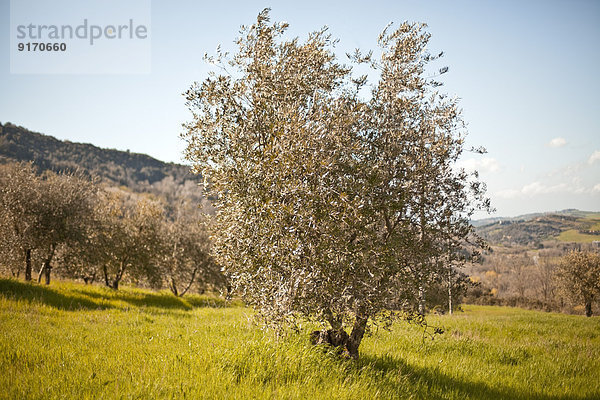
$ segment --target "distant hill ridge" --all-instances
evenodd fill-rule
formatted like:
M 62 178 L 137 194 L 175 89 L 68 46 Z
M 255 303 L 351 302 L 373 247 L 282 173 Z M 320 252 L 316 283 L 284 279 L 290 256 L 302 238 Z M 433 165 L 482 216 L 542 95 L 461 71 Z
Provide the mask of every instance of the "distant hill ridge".
M 530 220 L 535 218 L 552 215 L 562 215 L 574 217 L 583 218 L 591 214 L 596 214 L 596 212 L 585 211 L 581 211 L 577 209 L 563 209 L 565 210 L 534 213 L 525 214 L 513 217 L 493 217 L 474 220 L 471 221 L 471 224 L 476 227 L 481 227 L 487 225 L 499 223 L 510 222 L 521 222 Z
M 0 124 L 0 162 L 15 161 L 32 161 L 38 170 L 68 171 L 81 170 L 90 174 L 98 176 L 110 184 L 126 186 L 134 190 L 141 190 L 145 187 L 168 177 L 172 178 L 174 182 L 180 184 L 188 180 L 199 181 L 198 177 L 192 174 L 189 167 L 179 164 L 162 162 L 145 154 L 134 153 L 112 149 L 105 149 L 89 144 L 62 141 L 50 136 L 30 131 L 26 128 L 9 123 Z
M 582 211 L 574 209 L 569 209 L 555 212 L 529 214 L 511 218 L 492 218 L 473 222 L 477 232 L 491 244 L 515 244 L 531 246 L 537 246 L 544 241 L 554 239 L 565 242 L 592 242 L 600 240 L 600 213 Z

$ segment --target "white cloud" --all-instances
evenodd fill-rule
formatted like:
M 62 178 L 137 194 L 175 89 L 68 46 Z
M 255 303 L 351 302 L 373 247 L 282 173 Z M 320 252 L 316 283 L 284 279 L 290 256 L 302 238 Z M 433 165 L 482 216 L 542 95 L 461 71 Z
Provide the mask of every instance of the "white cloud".
M 544 185 L 537 181 L 536 181 L 529 184 L 523 186 L 520 191 L 522 194 L 529 195 L 533 195 L 542 193 L 546 191 L 547 189 Z
M 519 189 L 506 189 L 495 192 L 495 196 L 506 199 L 512 199 L 520 197 L 529 197 L 529 198 L 540 195 L 555 194 L 589 194 L 600 193 L 600 183 L 592 187 L 586 187 L 581 184 L 580 180 L 576 179 L 570 183 L 561 183 L 550 185 L 536 181 L 525 185 Z
M 569 185 L 562 183 L 555 185 L 545 185 L 537 181 L 524 186 L 521 190 L 523 194 L 531 196 L 541 194 L 555 193 L 564 192 L 570 190 Z
M 564 138 L 560 137 L 559 137 L 552 139 L 548 144 L 548 146 L 556 148 L 562 147 L 566 145 L 567 143 L 567 142 Z
M 596 161 L 600 161 L 600 152 L 599 150 L 595 150 L 589 158 L 588 160 L 588 164 L 590 164 L 590 165 L 596 162 Z
M 457 162 L 457 167 L 462 168 L 469 172 L 477 171 L 480 172 L 497 172 L 500 170 L 500 166 L 497 160 L 493 158 L 489 157 L 485 157 L 480 159 L 471 158 Z

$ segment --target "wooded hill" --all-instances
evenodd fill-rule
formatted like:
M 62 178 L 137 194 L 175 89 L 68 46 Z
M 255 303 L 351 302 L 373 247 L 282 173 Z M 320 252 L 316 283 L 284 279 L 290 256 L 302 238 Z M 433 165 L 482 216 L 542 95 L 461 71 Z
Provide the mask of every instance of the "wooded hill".
M 165 163 L 147 155 L 112 149 L 105 149 L 89 144 L 62 141 L 50 136 L 30 131 L 26 128 L 9 123 L 0 124 L 0 162 L 17 161 L 32 161 L 39 173 L 47 169 L 57 172 L 78 170 L 99 177 L 108 185 L 125 186 L 135 191 L 145 191 L 148 186 L 168 178 L 176 184 L 181 184 L 189 180 L 199 182 L 198 176 L 191 174 L 189 167 L 173 163 Z

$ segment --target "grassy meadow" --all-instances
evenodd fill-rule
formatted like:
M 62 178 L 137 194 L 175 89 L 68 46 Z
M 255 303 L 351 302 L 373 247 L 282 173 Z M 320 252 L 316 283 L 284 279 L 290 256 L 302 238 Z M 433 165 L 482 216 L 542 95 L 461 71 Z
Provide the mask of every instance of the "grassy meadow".
M 556 237 L 559 241 L 566 242 L 587 243 L 591 243 L 600 240 L 600 236 L 583 233 L 579 232 L 579 229 L 571 229 L 562 232 Z M 582 223 L 583 228 L 596 231 L 600 230 L 600 214 L 596 213 L 589 213 L 584 217 L 577 220 Z
M 558 240 L 564 242 L 588 243 L 592 243 L 592 242 L 600 240 L 600 236 L 581 233 L 576 229 L 570 229 L 572 230 L 567 230 L 560 233 L 557 237 Z
M 169 294 L 126 288 L 116 291 L 100 287 L 58 282 L 48 287 L 12 280 L 0 279 L 0 399 L 82 399 L 91 398 L 156 399 L 254 399 L 259 398 L 304 399 L 320 398 L 341 399 L 600 399 L 600 319 L 497 307 L 464 306 L 464 312 L 449 316 L 429 316 L 427 322 L 446 331 L 433 340 L 424 336 L 419 327 L 402 322 L 395 323 L 390 331 L 376 330 L 362 342 L 359 362 L 347 360 L 308 344 L 308 326 L 301 333 L 278 339 L 273 333 L 260 330 L 253 322 L 251 310 L 238 303 L 229 304 L 220 299 L 193 295 L 180 299 Z

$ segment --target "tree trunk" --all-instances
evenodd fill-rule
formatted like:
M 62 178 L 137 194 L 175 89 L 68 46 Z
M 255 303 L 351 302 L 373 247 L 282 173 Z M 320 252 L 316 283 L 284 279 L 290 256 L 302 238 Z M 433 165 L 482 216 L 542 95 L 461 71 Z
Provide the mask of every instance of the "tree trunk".
M 51 265 L 51 261 L 52 261 L 56 246 L 53 244 L 51 245 L 50 246 L 50 250 L 46 259 L 43 263 L 38 276 L 38 283 L 42 282 L 41 281 L 42 273 L 44 273 L 45 279 L 45 284 L 48 285 L 50 284 L 50 276 L 52 268 Z
M 116 290 L 118 290 L 119 284 L 121 279 L 124 274 L 125 268 L 126 268 L 126 264 L 124 260 L 121 260 L 119 270 L 115 276 L 113 283 L 111 287 Z
M 103 273 L 105 284 L 108 287 L 110 287 L 110 283 L 109 281 L 107 269 L 106 265 L 103 265 Z
M 169 287 L 171 291 L 175 296 L 179 296 L 179 295 L 176 284 L 173 277 L 171 275 L 170 280 L 170 282 Z
M 92 284 L 95 280 L 96 274 L 97 276 L 97 271 L 96 268 L 91 276 L 83 276 L 83 279 L 85 283 L 85 285 Z
M 45 284 L 49 286 L 51 279 L 51 270 L 52 268 L 49 262 L 47 260 L 42 263 L 42 266 L 38 274 L 38 280 L 37 278 L 38 283 L 41 283 L 42 277 L 42 275 L 45 279 Z
M 41 280 L 46 267 L 46 263 L 44 262 L 43 261 L 41 268 L 38 273 L 37 283 L 41 283 Z
M 186 287 L 178 296 L 181 297 L 183 297 L 191 287 L 195 280 L 195 277 L 199 268 L 197 267 L 195 267 L 192 273 L 192 274 L 191 278 Z
M 330 309 L 329 308 L 326 312 L 326 317 L 332 329 L 336 331 L 341 330 L 342 330 L 342 322 L 341 318 L 337 317 L 339 318 L 334 317 L 334 316 Z
M 425 315 L 426 309 L 425 291 L 423 286 L 421 284 L 418 289 L 418 313 L 421 315 Z
M 348 355 L 354 359 L 358 359 L 359 355 L 359 347 L 364 336 L 368 320 L 368 317 L 359 317 L 357 316 L 350 335 L 340 326 L 336 329 L 332 329 L 321 331 L 315 331 L 311 333 L 311 341 L 313 345 L 322 344 L 326 344 L 339 349 L 345 349 Z M 337 321 L 336 320 L 332 326 L 338 326 Z
M 32 280 L 32 276 L 31 255 L 31 249 L 28 248 L 24 250 L 25 260 L 25 281 L 30 281 Z
M 359 354 L 358 350 L 364 335 L 367 324 L 368 318 L 357 316 L 350 336 L 349 337 L 346 344 L 346 347 L 351 357 L 358 360 Z
M 592 310 L 592 305 L 591 301 L 587 301 L 585 305 L 585 313 L 586 317 L 591 317 L 593 315 Z
M 448 274 L 448 301 L 449 311 L 449 315 L 452 315 L 452 306 L 453 308 L 452 301 L 452 280 L 451 271 L 449 271 Z
M 124 273 L 125 267 L 125 261 L 121 261 L 119 269 L 111 283 L 110 279 L 109 278 L 107 268 L 105 264 L 103 267 L 103 272 L 105 284 L 108 287 L 113 289 L 118 290 L 120 281 L 121 280 Z
M 311 333 L 311 340 L 312 344 L 316 345 L 321 344 L 326 344 L 333 347 L 338 348 L 347 348 L 347 345 L 349 338 L 348 334 L 346 333 L 344 329 L 335 330 L 330 328 L 329 330 L 315 331 Z
M 52 267 L 51 267 L 49 263 L 46 265 L 45 272 L 45 284 L 48 285 L 50 284 L 50 276 Z

